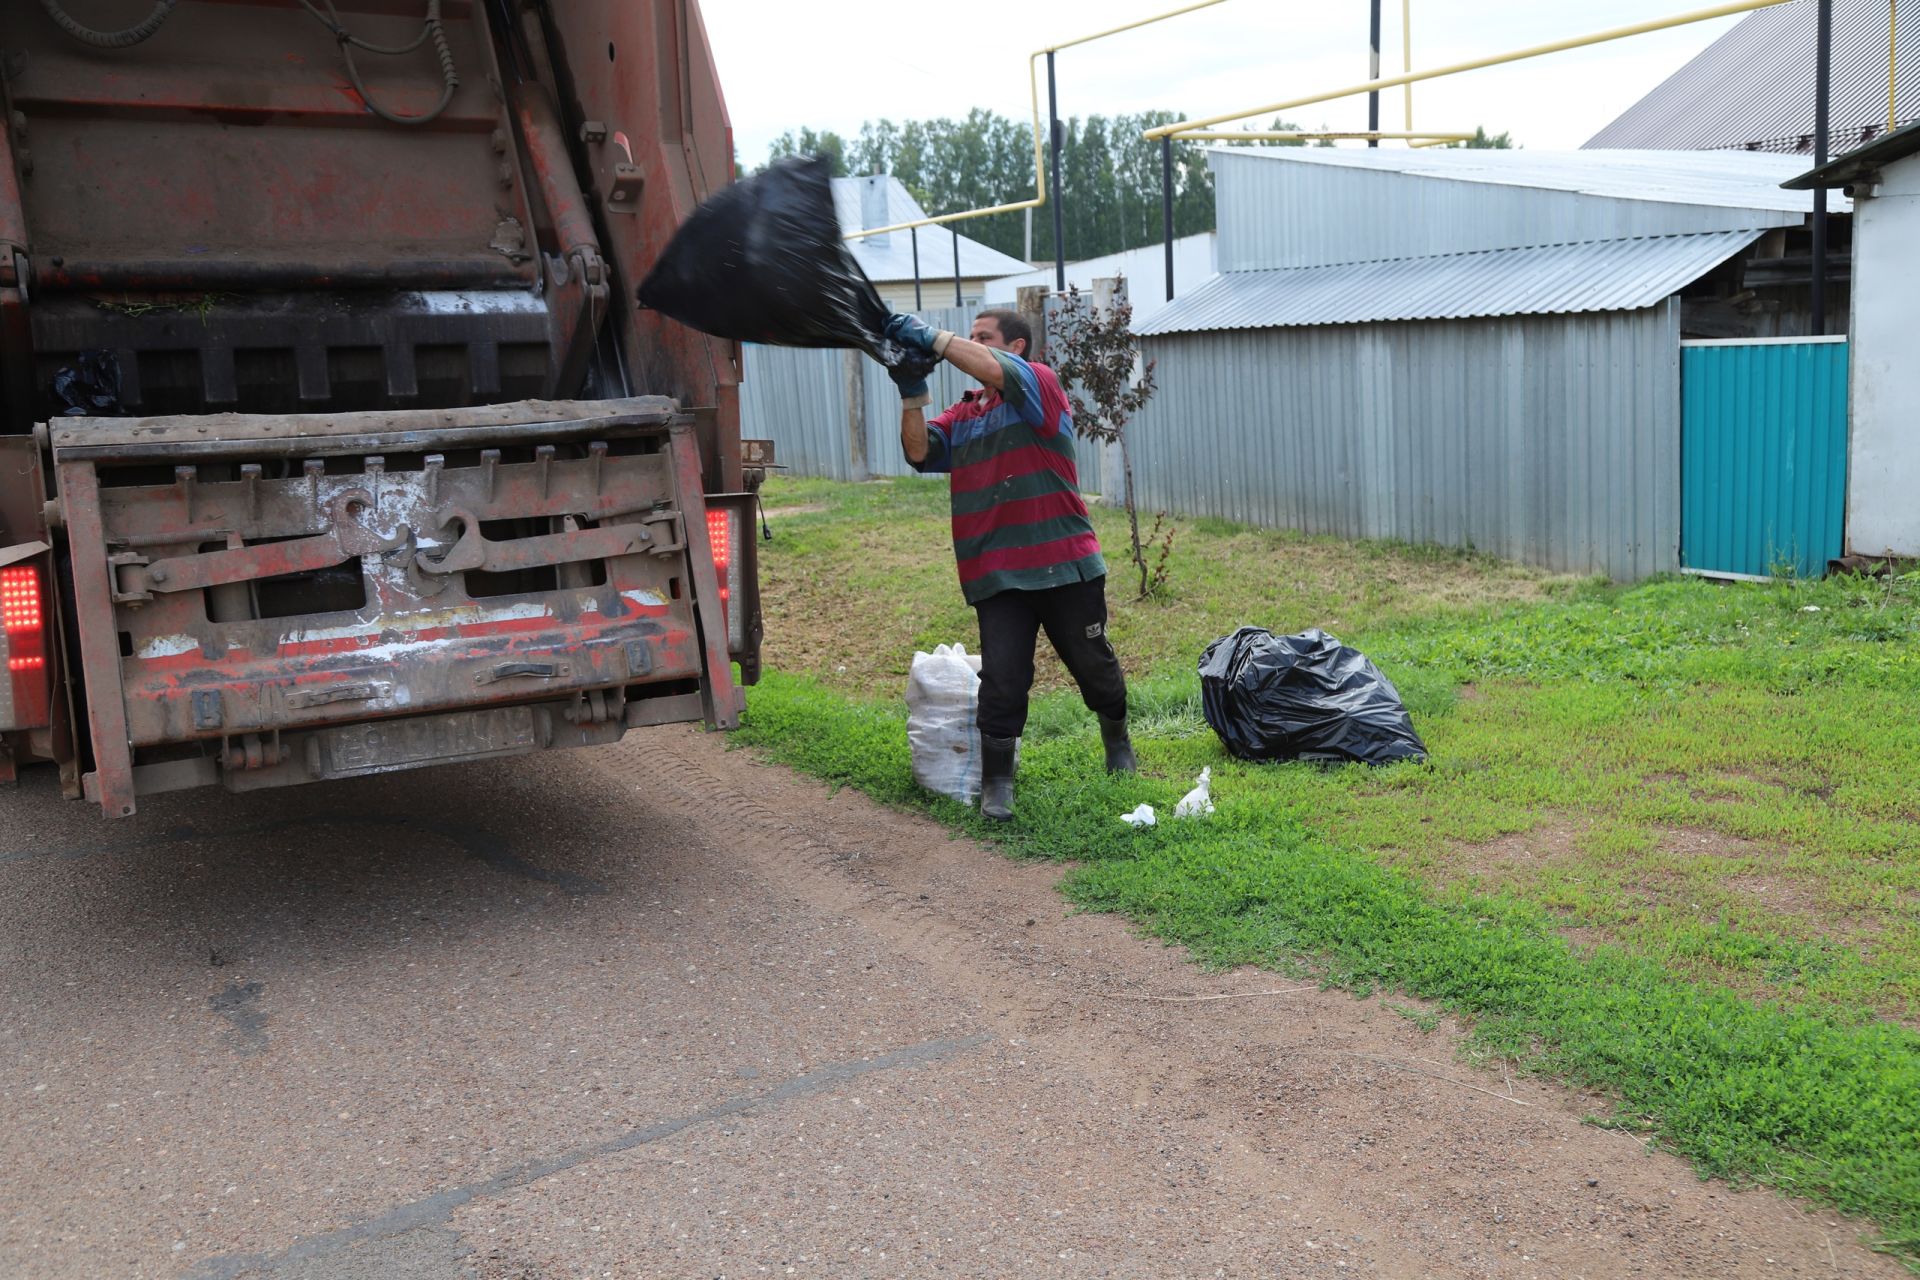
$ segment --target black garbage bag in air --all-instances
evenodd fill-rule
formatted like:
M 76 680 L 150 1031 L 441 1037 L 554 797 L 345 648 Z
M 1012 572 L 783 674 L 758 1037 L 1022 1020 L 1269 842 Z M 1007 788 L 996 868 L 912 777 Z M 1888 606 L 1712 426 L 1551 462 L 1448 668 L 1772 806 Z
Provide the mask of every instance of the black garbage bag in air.
M 1315 627 L 1297 635 L 1277 636 L 1262 628 L 1245 627 L 1208 645 L 1199 663 L 1204 716 L 1234 757 L 1256 761 L 1292 760 L 1353 761 L 1375 764 L 1424 759 L 1427 754 L 1392 683 L 1362 654 Z
M 890 312 L 845 246 L 833 201 L 829 159 L 784 159 L 763 172 L 734 183 L 702 204 L 680 227 L 637 292 L 640 303 L 702 332 L 728 339 L 794 347 L 862 349 L 892 369 L 905 353 L 882 334 Z
M 62 416 L 124 416 L 125 411 L 120 400 L 121 375 L 118 361 L 113 352 L 102 349 L 80 350 L 73 363 L 57 368 L 50 383 L 53 394 L 65 407 L 58 410 Z

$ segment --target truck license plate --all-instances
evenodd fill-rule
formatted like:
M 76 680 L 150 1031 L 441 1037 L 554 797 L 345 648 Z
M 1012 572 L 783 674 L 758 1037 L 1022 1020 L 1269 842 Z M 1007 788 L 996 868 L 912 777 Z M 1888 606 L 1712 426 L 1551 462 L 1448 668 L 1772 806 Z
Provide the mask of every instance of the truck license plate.
M 326 731 L 321 737 L 327 776 L 340 777 L 392 771 L 427 762 L 456 760 L 529 750 L 539 746 L 532 707 L 522 706 L 363 724 Z

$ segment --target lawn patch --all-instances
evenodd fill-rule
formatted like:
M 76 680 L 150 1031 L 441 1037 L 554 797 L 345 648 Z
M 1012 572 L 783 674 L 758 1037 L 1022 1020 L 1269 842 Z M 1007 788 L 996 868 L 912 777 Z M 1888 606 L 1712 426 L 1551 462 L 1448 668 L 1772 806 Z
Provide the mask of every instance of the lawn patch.
M 1457 552 L 1309 538 L 1204 521 L 1182 526 L 1170 599 L 1134 604 L 1115 586 L 1112 636 L 1129 670 L 1140 778 L 1099 775 L 1092 720 L 1046 663 L 1025 742 L 1017 822 L 1000 829 L 911 785 L 899 694 L 913 649 L 976 635 L 951 575 L 941 486 L 919 482 L 798 486 L 779 501 L 828 507 L 792 518 L 767 550 L 770 680 L 751 695 L 745 739 L 777 758 L 895 804 L 918 807 L 1016 854 L 1076 861 L 1066 891 L 1085 907 L 1121 912 L 1209 964 L 1314 964 L 1328 980 L 1362 989 L 1393 988 L 1470 1019 L 1474 1044 L 1547 1073 L 1614 1090 L 1625 1117 L 1648 1117 L 1664 1141 L 1712 1172 L 1758 1180 L 1872 1215 L 1899 1237 L 1920 1238 L 1920 1043 L 1909 1023 L 1920 1023 L 1920 581 L 1854 579 L 1723 586 L 1687 579 L 1618 587 L 1542 575 Z M 1194 663 L 1205 644 L 1246 622 L 1286 632 L 1320 624 L 1367 653 L 1396 684 L 1432 754 L 1430 764 L 1380 769 L 1248 764 L 1227 757 L 1201 717 Z M 1167 810 L 1203 767 L 1213 768 L 1215 816 L 1134 833 L 1116 818 L 1144 800 Z M 1117 517 L 1100 511 L 1095 522 L 1117 547 Z

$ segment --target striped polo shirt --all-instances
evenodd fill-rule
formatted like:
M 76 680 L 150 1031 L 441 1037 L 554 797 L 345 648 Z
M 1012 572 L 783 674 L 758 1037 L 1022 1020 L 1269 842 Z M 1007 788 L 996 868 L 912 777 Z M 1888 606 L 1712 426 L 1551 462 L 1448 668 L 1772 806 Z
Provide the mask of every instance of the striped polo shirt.
M 928 422 L 928 454 L 917 471 L 950 473 L 953 540 L 963 594 L 971 605 L 1007 589 L 1040 590 L 1103 577 L 1107 570 L 1079 488 L 1069 402 L 1050 368 L 996 349 L 1004 377 L 1004 390 L 974 393 Z

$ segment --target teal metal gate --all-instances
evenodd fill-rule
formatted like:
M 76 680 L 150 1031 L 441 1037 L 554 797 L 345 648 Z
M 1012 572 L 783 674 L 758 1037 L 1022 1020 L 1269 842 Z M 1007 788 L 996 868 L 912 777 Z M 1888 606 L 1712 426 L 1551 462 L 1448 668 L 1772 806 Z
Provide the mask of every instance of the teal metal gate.
M 1848 434 L 1848 348 L 1844 337 L 1682 342 L 1681 563 L 1686 571 L 1713 575 L 1818 577 L 1843 550 Z

